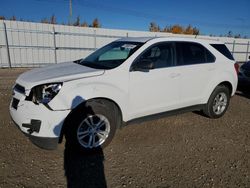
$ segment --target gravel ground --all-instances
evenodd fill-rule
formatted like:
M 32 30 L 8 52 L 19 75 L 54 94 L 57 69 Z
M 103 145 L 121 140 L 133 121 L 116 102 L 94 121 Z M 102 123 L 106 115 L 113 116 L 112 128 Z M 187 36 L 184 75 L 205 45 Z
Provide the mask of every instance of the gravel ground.
M 227 113 L 221 118 L 217 120 L 212 120 L 196 113 L 189 113 L 168 117 L 153 121 L 128 126 L 118 131 L 112 143 L 102 151 L 93 154 L 79 153 L 70 150 L 64 142 L 58 146 L 58 150 L 50 151 L 42 150 L 33 145 L 15 126 L 9 116 L 8 107 L 11 96 L 11 88 L 17 76 L 27 69 L 0 69 L 0 101 L 1 105 L 0 112 L 0 187 L 98 187 L 250 187 L 250 95 L 239 93 L 233 97 Z

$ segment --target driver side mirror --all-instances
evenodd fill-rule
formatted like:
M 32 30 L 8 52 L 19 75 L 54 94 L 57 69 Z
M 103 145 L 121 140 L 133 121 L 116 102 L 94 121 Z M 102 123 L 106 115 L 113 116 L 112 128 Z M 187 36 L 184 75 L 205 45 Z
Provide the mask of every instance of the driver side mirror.
M 150 69 L 154 69 L 154 64 L 151 60 L 147 59 L 144 59 L 137 61 L 133 67 L 132 66 L 132 71 L 138 71 L 149 72 Z

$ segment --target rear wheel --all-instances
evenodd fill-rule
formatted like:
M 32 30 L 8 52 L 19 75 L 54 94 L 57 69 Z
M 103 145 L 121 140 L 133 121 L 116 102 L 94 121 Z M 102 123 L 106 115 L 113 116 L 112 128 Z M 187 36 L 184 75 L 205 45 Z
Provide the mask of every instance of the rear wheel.
M 73 147 L 81 150 L 88 151 L 92 151 L 97 150 L 106 146 L 110 143 L 115 134 L 119 119 L 117 113 L 117 107 L 109 101 L 99 100 L 94 100 L 92 101 L 88 101 L 84 106 L 80 108 L 71 116 L 68 124 L 66 128 L 65 135 L 68 147 Z
M 212 118 L 218 118 L 222 116 L 223 116 L 227 109 L 229 105 L 230 99 L 230 94 L 229 90 L 226 86 L 222 85 L 221 86 L 217 86 L 214 90 L 209 99 L 203 112 L 209 117 Z

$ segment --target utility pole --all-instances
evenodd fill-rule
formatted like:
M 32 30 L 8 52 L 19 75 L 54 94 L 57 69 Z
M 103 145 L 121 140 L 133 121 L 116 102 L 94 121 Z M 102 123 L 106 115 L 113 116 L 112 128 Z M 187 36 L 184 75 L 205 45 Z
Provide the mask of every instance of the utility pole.
M 71 24 L 72 20 L 72 0 L 69 0 L 69 24 Z

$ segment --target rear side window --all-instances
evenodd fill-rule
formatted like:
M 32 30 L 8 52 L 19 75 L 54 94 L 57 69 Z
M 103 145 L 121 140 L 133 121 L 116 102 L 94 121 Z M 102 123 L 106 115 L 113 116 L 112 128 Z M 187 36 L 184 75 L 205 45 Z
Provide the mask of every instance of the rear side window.
M 231 60 L 235 60 L 234 59 L 231 53 L 228 49 L 224 44 L 211 44 L 211 46 L 212 46 L 218 51 L 226 57 Z
M 215 57 L 203 46 L 201 44 L 190 42 L 176 42 L 177 60 L 177 65 L 185 65 L 198 64 L 207 63 L 211 63 L 215 61 Z

